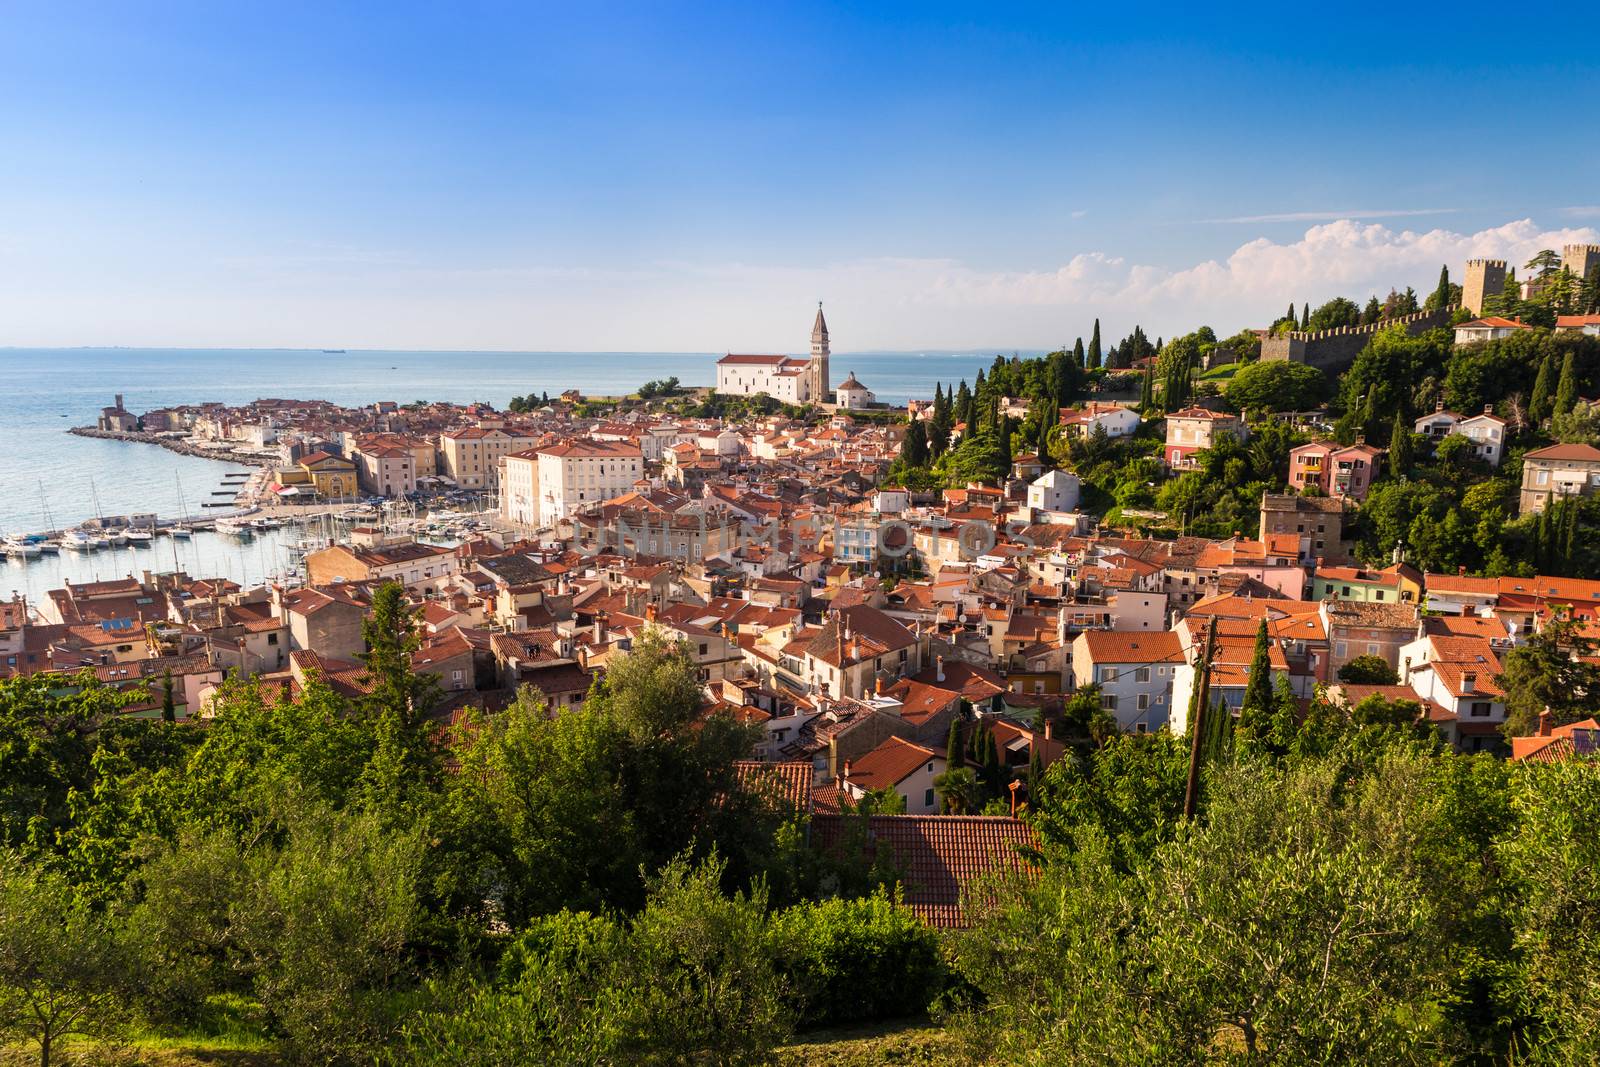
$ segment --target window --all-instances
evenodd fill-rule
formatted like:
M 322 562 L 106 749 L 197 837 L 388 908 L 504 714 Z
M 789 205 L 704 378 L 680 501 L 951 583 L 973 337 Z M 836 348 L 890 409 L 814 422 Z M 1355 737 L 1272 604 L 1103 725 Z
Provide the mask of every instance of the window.
M 699 654 L 703 656 L 708 653 L 708 643 L 699 643 Z
M 1150 704 L 1149 694 L 1142 693 L 1137 696 L 1136 706 L 1139 711 L 1144 711 L 1148 709 Z
M 1490 713 L 1491 704 L 1488 702 L 1479 701 L 1471 703 L 1470 716 L 1475 718 L 1482 717 L 1487 717 Z
M 1114 711 L 1117 705 L 1117 697 L 1113 694 L 1103 694 L 1101 698 L 1101 705 L 1103 710 Z
M 1335 657 L 1341 660 L 1346 659 L 1348 652 L 1346 642 L 1335 642 Z
M 931 808 L 934 804 L 934 790 L 930 788 L 925 791 L 924 805 Z
M 1147 724 L 1140 722 L 1136 724 L 1135 729 L 1137 733 L 1142 734 L 1147 733 Z
M 1141 682 L 1146 682 L 1150 681 L 1151 675 L 1151 668 L 1147 666 L 1136 669 L 1136 681 Z
M 1118 675 L 1117 668 L 1113 667 L 1101 667 L 1099 673 L 1099 680 L 1103 683 L 1107 683 L 1116 682 Z

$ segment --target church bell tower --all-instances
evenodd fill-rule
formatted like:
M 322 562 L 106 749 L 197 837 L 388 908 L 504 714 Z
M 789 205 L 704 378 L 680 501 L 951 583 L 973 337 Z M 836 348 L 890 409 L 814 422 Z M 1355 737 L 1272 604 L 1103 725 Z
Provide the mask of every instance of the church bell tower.
M 827 326 L 823 313 L 820 300 L 811 336 L 811 368 L 813 400 L 828 402 L 831 392 L 829 366 L 830 346 Z

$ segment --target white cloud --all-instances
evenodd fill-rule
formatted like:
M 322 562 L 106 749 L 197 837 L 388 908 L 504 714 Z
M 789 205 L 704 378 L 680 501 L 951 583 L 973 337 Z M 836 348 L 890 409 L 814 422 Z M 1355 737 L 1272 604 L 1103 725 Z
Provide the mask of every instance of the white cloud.
M 1239 224 L 1357 220 L 1444 215 L 1459 212 L 1457 208 L 1428 208 L 1424 209 L 1384 209 L 1341 211 L 1302 211 L 1227 217 L 1199 220 L 1203 223 L 1214 224 Z
M 1223 256 L 1181 266 L 1140 263 L 1104 251 L 1082 252 L 1047 270 L 984 270 L 953 258 L 875 258 L 807 265 L 681 260 L 609 266 L 514 264 L 473 269 L 434 264 L 409 253 L 337 248 L 297 249 L 282 262 L 245 256 L 195 272 L 188 285 L 160 284 L 110 270 L 89 273 L 80 261 L 41 269 L 33 256 L 0 256 L 0 320 L 8 323 L 6 343 L 463 349 L 654 351 L 797 351 L 805 347 L 814 299 L 825 299 L 837 349 L 1027 349 L 1069 343 L 1099 317 L 1109 338 L 1122 337 L 1138 322 L 1152 335 L 1171 336 L 1207 323 L 1222 333 L 1269 322 L 1289 301 L 1318 303 L 1339 294 L 1359 300 L 1409 285 L 1425 296 L 1445 263 L 1458 281 L 1467 258 L 1501 257 L 1520 267 L 1539 249 L 1600 240 L 1596 227 L 1544 228 L 1527 218 L 1473 233 L 1407 230 L 1346 219 L 1309 227 L 1295 240 L 1250 239 Z

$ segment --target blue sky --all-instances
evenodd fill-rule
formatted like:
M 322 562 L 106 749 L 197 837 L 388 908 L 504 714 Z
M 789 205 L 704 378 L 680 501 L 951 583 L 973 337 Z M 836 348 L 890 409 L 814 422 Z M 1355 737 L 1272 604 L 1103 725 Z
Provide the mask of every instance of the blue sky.
M 1439 262 L 1481 253 L 1515 256 L 1559 239 L 1593 239 L 1600 222 L 1600 144 L 1593 138 L 1600 64 L 1590 47 L 1600 16 L 1576 7 L 1556 26 L 1497 7 L 1397 11 L 1386 5 L 1323 10 L 1047 6 L 738 4 L 54 4 L 0 5 L 0 343 L 682 350 L 803 347 L 811 300 L 826 298 L 840 348 L 1043 347 L 1085 332 L 1097 313 L 1110 333 L 1240 327 L 1271 316 L 1287 302 L 1433 282 Z

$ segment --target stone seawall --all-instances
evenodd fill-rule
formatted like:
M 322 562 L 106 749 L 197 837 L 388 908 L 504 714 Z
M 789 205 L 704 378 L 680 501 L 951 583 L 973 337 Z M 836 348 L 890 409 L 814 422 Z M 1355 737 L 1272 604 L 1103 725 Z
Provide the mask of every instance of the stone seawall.
M 240 455 L 228 451 L 204 449 L 184 441 L 164 437 L 158 434 L 143 432 L 109 431 L 91 427 L 73 427 L 66 432 L 77 436 L 140 443 L 152 444 L 180 454 L 239 465 L 262 467 L 269 466 L 270 462 L 265 457 Z
M 1456 306 L 1452 306 L 1441 310 L 1418 312 L 1363 326 L 1347 327 L 1315 332 L 1296 332 L 1263 338 L 1260 357 L 1262 361 L 1290 361 L 1304 363 L 1329 372 L 1337 372 L 1347 369 L 1377 332 L 1395 325 L 1402 325 L 1410 337 L 1434 328 L 1448 325 Z

